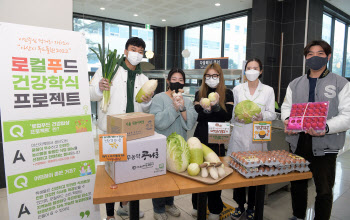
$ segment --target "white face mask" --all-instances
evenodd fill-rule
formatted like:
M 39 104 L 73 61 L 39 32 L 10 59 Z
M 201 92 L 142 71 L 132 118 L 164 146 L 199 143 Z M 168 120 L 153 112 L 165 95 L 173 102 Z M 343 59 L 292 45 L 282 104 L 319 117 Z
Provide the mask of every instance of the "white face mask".
M 143 55 L 137 52 L 129 51 L 128 50 L 128 54 L 127 58 L 130 63 L 134 66 L 138 65 L 141 61 L 143 57 Z
M 250 69 L 252 70 L 247 70 L 245 73 L 248 80 L 250 81 L 254 81 L 259 77 L 260 73 L 258 70 Z
M 216 88 L 218 86 L 219 82 L 219 78 L 215 79 L 215 80 L 212 78 L 208 79 L 210 80 L 206 79 L 205 82 L 210 88 Z

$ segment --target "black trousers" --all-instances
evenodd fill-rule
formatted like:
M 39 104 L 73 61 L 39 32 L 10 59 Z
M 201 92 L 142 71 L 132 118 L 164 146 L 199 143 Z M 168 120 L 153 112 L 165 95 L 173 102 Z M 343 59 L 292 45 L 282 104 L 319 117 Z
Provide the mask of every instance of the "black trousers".
M 106 210 L 107 216 L 114 216 L 114 213 L 115 203 L 106 203 Z
M 315 184 L 316 190 L 317 195 L 315 201 L 315 220 L 328 220 L 330 219 L 333 201 L 333 195 L 332 190 L 334 185 L 336 168 L 336 162 L 337 154 L 327 154 L 323 156 L 314 156 L 312 150 L 312 138 L 309 134 L 301 133 L 300 136 L 295 154 L 303 157 L 309 161 L 310 163 L 309 167 L 313 175 L 313 179 Z M 297 181 L 291 181 L 291 191 L 293 214 L 295 216 L 302 219 L 305 218 L 306 214 L 308 195 L 308 180 L 301 180 Z
M 223 203 L 221 197 L 221 190 L 217 191 L 215 191 L 207 192 L 208 200 L 208 208 L 211 214 L 219 214 L 222 212 L 223 208 Z M 223 144 L 220 145 L 220 146 L 217 144 L 208 144 L 208 148 L 209 147 L 219 156 L 225 156 L 225 149 Z M 192 194 L 192 200 L 193 208 L 197 210 L 197 198 L 198 194 Z
M 254 186 L 251 186 L 249 187 L 235 188 L 233 194 L 233 198 L 239 206 L 239 208 L 244 209 L 244 205 L 247 203 L 246 198 L 246 188 L 248 188 L 248 207 L 247 209 L 253 210 L 255 205 L 255 201 L 256 189 L 258 187 Z

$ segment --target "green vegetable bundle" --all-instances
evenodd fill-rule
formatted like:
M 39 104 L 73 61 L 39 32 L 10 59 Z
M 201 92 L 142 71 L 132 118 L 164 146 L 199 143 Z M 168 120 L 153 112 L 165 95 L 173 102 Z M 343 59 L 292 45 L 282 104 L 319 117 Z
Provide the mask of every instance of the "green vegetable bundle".
M 117 56 L 117 51 L 115 48 L 113 51 L 109 50 L 109 45 L 107 51 L 98 44 L 99 49 L 99 53 L 97 53 L 94 49 L 90 48 L 96 55 L 98 58 L 101 64 L 102 70 L 102 74 L 103 78 L 107 79 L 109 84 L 109 86 L 111 86 L 111 82 L 117 71 L 124 57 L 124 54 L 120 55 Z M 103 99 L 101 105 L 103 112 L 107 112 L 108 107 L 110 103 L 110 90 L 106 91 L 105 89 L 103 92 Z

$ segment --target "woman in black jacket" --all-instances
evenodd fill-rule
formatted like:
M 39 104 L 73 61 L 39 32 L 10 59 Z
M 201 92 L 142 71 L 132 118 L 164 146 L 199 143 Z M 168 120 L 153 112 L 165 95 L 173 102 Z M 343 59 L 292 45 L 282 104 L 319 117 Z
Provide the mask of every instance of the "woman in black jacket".
M 224 144 L 208 144 L 208 122 L 228 122 L 231 120 L 234 101 L 232 91 L 226 88 L 222 70 L 219 64 L 214 63 L 207 66 L 203 75 L 203 80 L 200 89 L 196 92 L 194 104 L 198 115 L 197 119 L 198 123 L 194 135 L 196 137 L 204 144 L 211 148 L 218 156 L 225 156 L 225 151 Z M 219 219 L 219 216 L 223 209 L 223 203 L 221 199 L 221 190 L 217 191 L 208 192 L 208 206 L 210 213 L 208 220 L 214 220 Z M 196 217 L 197 213 L 197 194 L 193 194 L 192 199 L 193 209 L 191 214 Z M 216 94 L 216 101 L 211 101 L 209 106 L 203 99 L 208 97 L 208 95 L 213 92 Z

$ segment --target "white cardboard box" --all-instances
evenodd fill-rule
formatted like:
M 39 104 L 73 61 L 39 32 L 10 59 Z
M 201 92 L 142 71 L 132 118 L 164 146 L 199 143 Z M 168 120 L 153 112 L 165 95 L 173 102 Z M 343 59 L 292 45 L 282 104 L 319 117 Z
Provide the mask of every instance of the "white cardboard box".
M 127 141 L 127 151 L 128 159 L 127 161 L 111 162 L 106 162 L 105 167 L 106 171 L 116 184 L 118 184 L 132 181 L 166 174 L 166 136 L 156 133 L 155 135 L 147 137 L 129 141 Z

